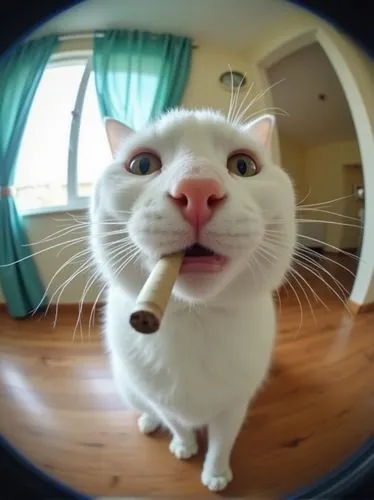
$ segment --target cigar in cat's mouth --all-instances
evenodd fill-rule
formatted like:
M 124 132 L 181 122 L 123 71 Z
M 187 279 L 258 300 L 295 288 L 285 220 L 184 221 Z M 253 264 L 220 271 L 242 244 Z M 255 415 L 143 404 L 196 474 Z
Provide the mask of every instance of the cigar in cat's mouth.
M 150 274 L 139 294 L 133 311 L 130 316 L 130 324 L 137 332 L 145 334 L 151 334 L 158 330 L 167 305 L 173 288 L 180 271 L 184 256 L 184 252 L 182 251 L 162 257 L 157 263 Z
M 227 260 L 224 257 L 216 254 L 211 250 L 198 244 L 195 244 L 182 251 L 164 256 L 158 261 L 142 288 L 139 294 L 134 308 L 130 316 L 130 324 L 138 333 L 149 334 L 154 333 L 158 330 L 168 303 L 175 283 L 180 273 L 199 272 L 216 272 L 222 269 Z

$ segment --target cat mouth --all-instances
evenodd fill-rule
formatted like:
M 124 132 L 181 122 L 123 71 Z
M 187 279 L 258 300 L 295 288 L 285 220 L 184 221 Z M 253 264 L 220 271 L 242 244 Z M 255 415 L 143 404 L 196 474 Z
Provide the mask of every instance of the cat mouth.
M 197 243 L 186 248 L 181 268 L 181 274 L 192 273 L 214 273 L 222 270 L 227 262 L 227 258 L 221 255 L 216 253 L 212 250 Z

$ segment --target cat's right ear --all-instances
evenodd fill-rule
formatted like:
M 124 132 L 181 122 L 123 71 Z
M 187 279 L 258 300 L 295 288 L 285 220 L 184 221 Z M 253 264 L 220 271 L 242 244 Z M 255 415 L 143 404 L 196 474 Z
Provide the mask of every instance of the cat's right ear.
M 105 117 L 104 121 L 107 137 L 113 158 L 114 158 L 123 140 L 130 136 L 134 131 L 119 121 L 109 117 Z

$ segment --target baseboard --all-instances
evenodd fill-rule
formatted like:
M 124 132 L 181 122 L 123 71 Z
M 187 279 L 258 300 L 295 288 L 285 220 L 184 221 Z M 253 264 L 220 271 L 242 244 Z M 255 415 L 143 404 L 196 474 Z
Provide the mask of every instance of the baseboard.
M 353 315 L 356 315 L 365 313 L 374 312 L 374 301 L 366 304 L 359 304 L 351 300 L 347 300 L 347 306 Z M 58 312 L 78 313 L 80 307 L 78 303 L 63 303 L 58 306 Z M 84 303 L 82 306 L 82 314 L 91 314 L 94 303 Z M 284 294 L 288 293 L 286 285 L 281 285 L 277 292 L 282 296 Z M 0 313 L 8 313 L 7 308 L 5 303 L 0 303 Z M 57 306 L 53 304 L 49 307 L 48 314 L 55 314 Z M 96 312 L 100 310 L 104 304 L 103 302 L 98 302 L 95 306 Z
M 94 305 L 94 303 L 89 303 L 85 302 L 80 306 L 79 302 L 75 302 L 77 303 L 63 303 L 58 305 L 58 311 L 74 312 L 78 311 L 80 307 L 82 307 L 82 313 L 91 312 L 92 309 Z M 57 308 L 57 304 L 51 304 L 49 307 L 48 313 L 53 312 L 55 312 Z M 95 304 L 95 309 L 96 311 L 100 309 L 104 304 L 103 302 L 99 302 Z
M 77 314 L 80 307 L 79 303 L 63 303 L 58 305 L 58 312 L 62 312 L 73 313 Z M 82 314 L 90 314 L 95 303 L 83 303 L 82 308 Z M 52 315 L 55 314 L 57 308 L 56 304 L 50 304 L 48 311 L 48 315 Z M 5 303 L 0 303 L 0 314 L 3 313 L 8 314 L 7 307 Z M 95 305 L 95 310 L 97 313 L 100 309 L 105 303 L 99 302 Z M 44 314 L 44 310 L 40 310 L 40 312 L 35 314 L 36 316 Z
M 316 246 L 311 246 L 305 245 L 304 251 L 306 252 L 310 250 L 322 255 L 325 254 L 333 256 L 339 256 L 348 254 L 357 255 L 358 255 L 359 250 L 358 248 L 350 247 L 345 247 L 338 250 L 331 249 L 330 247 Z
M 359 304 L 349 299 L 347 302 L 347 306 L 353 315 L 356 315 L 365 313 L 374 312 L 374 302 L 369 303 L 365 304 Z
M 356 255 L 358 254 L 358 248 L 348 247 L 347 248 L 343 248 L 338 251 L 339 250 L 328 249 L 330 248 L 324 248 L 323 251 L 324 254 L 341 255 L 349 254 Z

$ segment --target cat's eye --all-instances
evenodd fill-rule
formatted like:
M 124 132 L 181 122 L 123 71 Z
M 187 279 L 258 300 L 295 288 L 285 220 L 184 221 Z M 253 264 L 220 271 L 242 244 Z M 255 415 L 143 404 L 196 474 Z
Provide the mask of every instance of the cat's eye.
M 227 165 L 228 170 L 232 173 L 238 176 L 245 177 L 250 177 L 256 175 L 259 171 L 258 165 L 254 159 L 250 155 L 242 153 L 237 153 L 232 155 L 228 158 Z
M 127 170 L 131 173 L 135 175 L 144 176 L 149 175 L 155 172 L 160 170 L 162 166 L 160 158 L 156 155 L 152 153 L 147 152 L 143 153 L 140 153 L 133 157 L 130 161 L 128 165 Z

